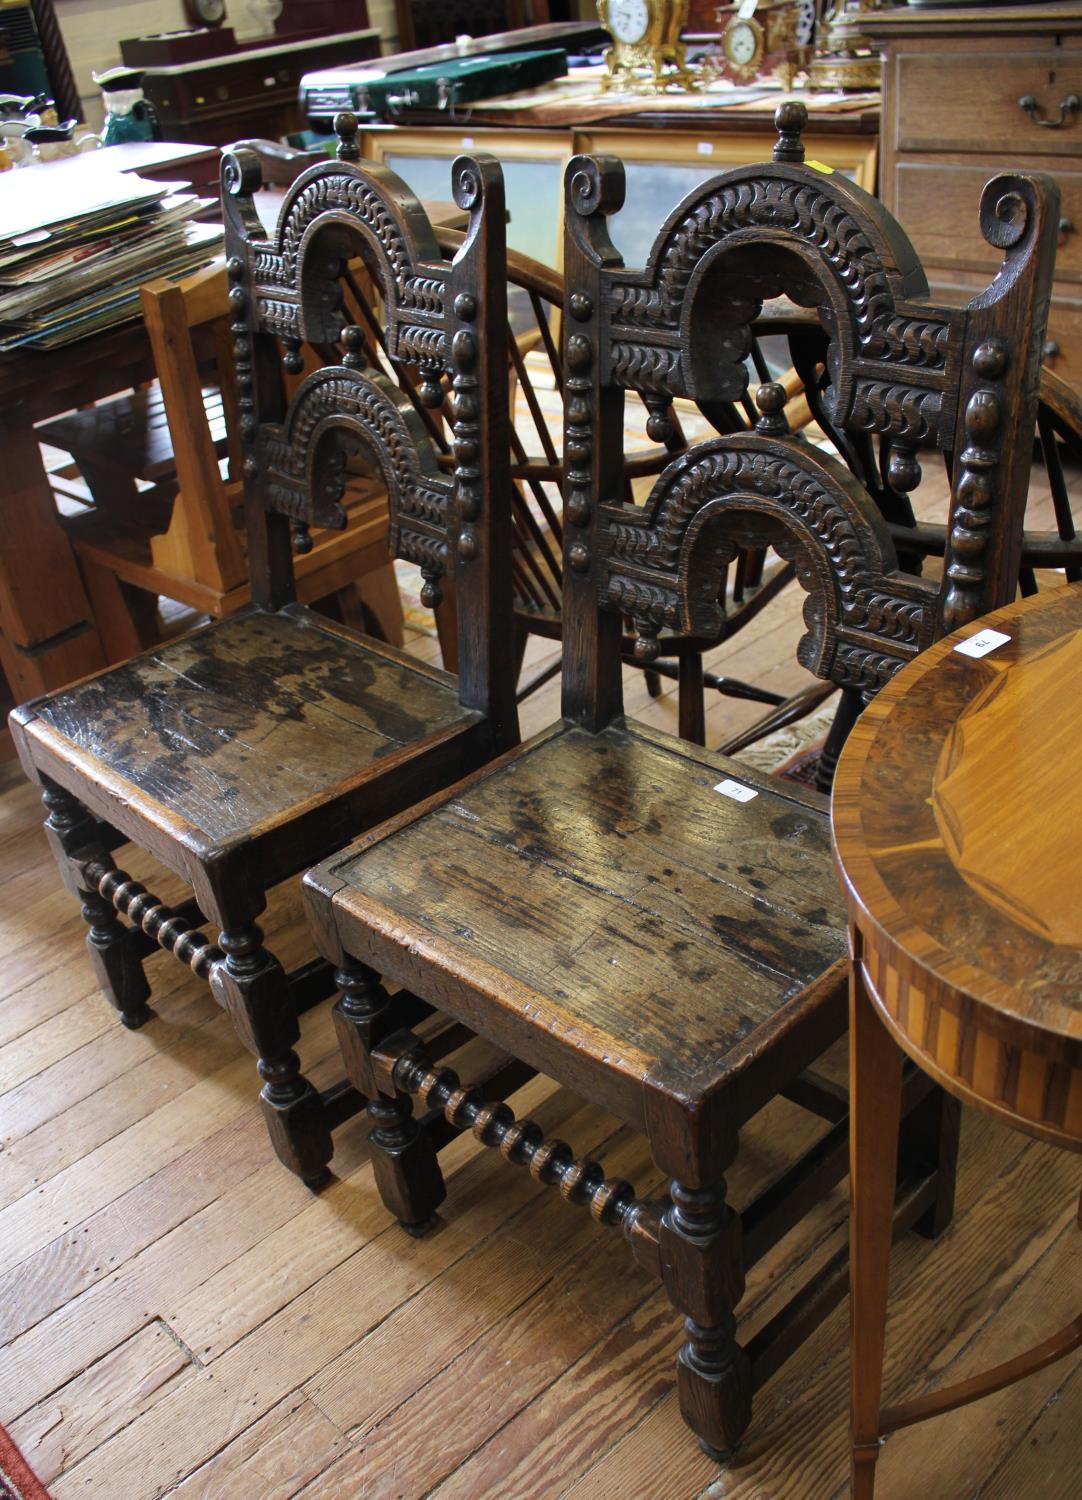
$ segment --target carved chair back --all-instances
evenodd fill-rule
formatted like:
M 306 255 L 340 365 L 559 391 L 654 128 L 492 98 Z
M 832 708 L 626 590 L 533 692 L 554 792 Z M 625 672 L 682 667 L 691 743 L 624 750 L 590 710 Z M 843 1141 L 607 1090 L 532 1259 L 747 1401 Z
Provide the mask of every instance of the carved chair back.
M 662 628 L 709 638 L 721 630 L 716 577 L 739 548 L 770 545 L 793 562 L 808 597 L 798 658 L 812 672 L 866 697 L 936 637 L 1011 599 L 1016 585 L 1057 221 L 1058 192 L 1052 180 L 1037 174 L 1000 175 L 987 184 L 979 206 L 982 232 L 1005 256 L 995 281 L 963 308 L 934 306 L 916 252 L 884 207 L 843 177 L 803 164 L 804 106 L 786 103 L 775 113 L 780 135 L 772 164 L 736 169 L 706 182 L 680 204 L 661 227 L 644 269 L 625 269 L 608 236 L 606 219 L 623 204 L 624 170 L 615 158 L 576 157 L 566 173 L 565 619 L 564 714 L 595 729 L 621 712 L 620 617 L 636 621 L 638 654 L 648 660 Z M 848 468 L 787 430 L 781 386 L 763 386 L 756 430 L 697 443 L 665 468 L 641 508 L 618 500 L 624 392 L 638 391 L 663 425 L 673 397 L 689 397 L 706 412 L 742 396 L 751 326 L 765 299 L 782 295 L 816 311 L 829 341 L 829 416 L 835 429 L 889 437 L 888 480 L 904 496 L 920 482 L 919 448 L 932 446 L 954 456 L 943 583 L 901 572 L 885 521 Z
M 471 216 L 465 240 L 453 261 L 444 260 L 424 208 L 393 171 L 359 161 L 356 119 L 338 116 L 339 156 L 302 172 L 285 197 L 275 233 L 267 237 L 252 202 L 261 185 L 260 158 L 242 146 L 223 157 L 222 188 L 253 602 L 275 609 L 295 599 L 290 532 L 306 547 L 308 527 L 343 527 L 347 518 L 341 503 L 347 457 L 357 450 L 382 476 L 388 495 L 391 554 L 418 563 L 425 580 L 424 602 L 435 604 L 445 575 L 456 583 L 461 662 L 459 690 L 462 704 L 493 716 L 500 739 L 514 739 L 514 673 L 505 648 L 511 629 L 505 213 L 502 173 L 494 160 L 459 156 L 451 169 L 455 202 Z M 362 329 L 350 324 L 341 289 L 348 262 L 359 254 L 381 289 L 391 355 L 420 365 L 432 400 L 442 401 L 441 377 L 449 373 L 454 394 L 454 470 L 447 474 L 416 411 L 393 381 L 364 365 Z M 328 362 L 303 378 L 287 401 L 283 373 L 301 373 L 303 344 L 313 345 Z

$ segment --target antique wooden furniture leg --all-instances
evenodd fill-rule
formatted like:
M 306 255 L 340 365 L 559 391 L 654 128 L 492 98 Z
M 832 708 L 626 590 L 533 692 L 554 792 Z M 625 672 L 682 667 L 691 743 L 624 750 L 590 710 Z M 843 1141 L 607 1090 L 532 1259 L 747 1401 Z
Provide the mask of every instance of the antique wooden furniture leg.
M 125 1028 L 136 1029 L 152 1017 L 146 1002 L 151 992 L 131 930 L 121 925 L 112 902 L 104 898 L 85 875 L 86 859 L 108 859 L 107 851 L 101 840 L 101 828 L 76 798 L 51 781 L 42 780 L 42 799 L 48 814 L 45 824 L 46 836 L 56 858 L 64 883 L 81 902 L 82 914 L 89 927 L 87 946 L 99 985 L 119 1013 Z
M 17 402 L 6 414 L 0 414 L 0 452 L 4 456 L 6 513 L 18 522 L 4 527 L 0 540 L 0 628 L 4 671 L 13 693 L 20 699 L 59 687 L 101 667 L 105 659 L 70 546 L 56 515 L 54 500 L 33 427 L 23 422 Z
M 276 957 L 263 945 L 263 931 L 254 919 L 265 906 L 262 899 L 248 912 L 238 909 L 216 914 L 223 926 L 217 943 L 224 956 L 210 968 L 210 985 L 215 998 L 227 1010 L 242 1041 L 258 1059 L 258 1071 L 262 1084 L 260 1099 L 271 1142 L 281 1162 L 314 1189 L 326 1181 L 333 1145 L 318 1093 L 302 1073 L 295 1048 L 301 1033 L 287 977 Z
M 672 1303 L 685 1317 L 686 1340 L 677 1357 L 677 1381 L 681 1412 L 708 1454 L 722 1461 L 736 1447 L 750 1420 L 752 1399 L 751 1369 L 748 1355 L 736 1340 L 736 1308 L 745 1288 L 740 1218 L 726 1201 L 726 1186 L 723 1177 L 706 1186 L 692 1187 L 673 1181 L 670 1190 L 672 1203 L 660 1221 L 661 1274 Z
M 851 1346 L 851 1500 L 872 1500 L 876 1466 L 880 1445 L 880 1406 L 900 1113 L 903 1056 L 875 1013 L 865 989 L 859 956 L 854 958 L 850 981 L 850 1095 L 852 1200 L 850 1222 Z
M 431 1134 L 422 1130 L 414 1118 L 409 1094 L 375 1073 L 372 1063 L 372 1050 L 403 1023 L 401 997 L 391 998 L 374 970 L 345 956 L 335 976 L 341 995 L 334 1009 L 335 1027 L 351 1084 L 367 1098 L 371 1129 L 369 1141 L 373 1171 L 382 1200 L 408 1232 L 421 1235 L 429 1226 L 446 1192 Z

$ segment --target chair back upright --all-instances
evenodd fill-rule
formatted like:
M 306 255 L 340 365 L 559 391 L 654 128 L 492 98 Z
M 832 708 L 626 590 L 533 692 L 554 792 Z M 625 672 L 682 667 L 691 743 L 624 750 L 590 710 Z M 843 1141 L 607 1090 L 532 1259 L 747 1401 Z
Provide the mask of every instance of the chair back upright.
M 219 261 L 178 282 L 163 277 L 140 288 L 141 304 L 169 426 L 179 493 L 167 530 L 150 538 L 154 565 L 177 578 L 188 578 L 225 592 L 243 585 L 248 566 L 232 520 L 233 506 L 241 500 L 240 480 L 224 481 L 203 395 L 203 378 L 196 345 L 200 335 L 213 347 L 216 383 L 221 393 L 231 473 L 240 474 L 238 418 L 228 323 L 225 273 Z
M 576 156 L 566 172 L 565 321 L 564 716 L 594 730 L 621 714 L 620 620 L 635 621 L 637 655 L 649 661 L 661 629 L 711 638 L 721 633 L 717 577 L 740 547 L 771 546 L 794 562 L 807 598 L 798 657 L 806 668 L 866 699 L 933 639 L 1012 599 L 1017 581 L 1044 337 L 1056 241 L 1058 189 L 1042 174 L 1003 174 L 986 184 L 980 203 L 981 231 L 1005 256 L 996 279 L 964 308 L 936 306 L 912 244 L 881 204 L 843 177 L 803 163 L 804 106 L 789 102 L 775 112 L 779 135 L 771 164 L 738 168 L 709 180 L 684 199 L 663 224 L 643 269 L 625 270 L 605 222 L 624 202 L 624 168 L 615 158 Z M 624 392 L 637 391 L 663 424 L 674 396 L 690 397 L 706 414 L 745 392 L 751 325 L 765 300 L 782 294 L 816 311 L 829 342 L 830 416 L 835 427 L 889 438 L 888 483 L 904 496 L 920 483 L 920 448 L 946 453 L 952 482 L 943 582 L 902 572 L 880 511 L 847 467 L 787 429 L 782 386 L 763 385 L 755 430 L 697 442 L 664 469 L 641 508 L 620 500 Z
M 355 116 L 337 116 L 338 159 L 313 166 L 298 177 L 284 199 L 274 236 L 266 236 L 252 201 L 261 184 L 259 157 L 239 147 L 222 158 L 222 189 L 253 603 L 274 610 L 295 599 L 290 532 L 305 536 L 309 527 L 342 527 L 347 519 L 341 503 L 347 457 L 356 450 L 380 472 L 388 493 L 390 552 L 417 564 L 425 580 L 425 603 L 436 603 L 443 578 L 455 582 L 460 644 L 459 694 L 463 705 L 490 716 L 497 746 L 517 739 L 513 662 L 508 648 L 512 627 L 509 496 L 505 210 L 502 173 L 492 158 L 460 156 L 451 167 L 454 201 L 470 215 L 468 234 L 453 261 L 443 260 L 429 217 L 405 183 L 389 169 L 359 161 Z M 348 262 L 359 254 L 379 287 L 385 311 L 389 355 L 421 366 L 423 398 L 438 406 L 446 373 L 454 394 L 454 473 L 442 472 L 431 437 L 405 394 L 380 371 L 364 368 L 363 330 L 349 324 L 342 293 Z M 282 372 L 299 373 L 306 343 L 331 361 L 306 376 L 287 400 Z

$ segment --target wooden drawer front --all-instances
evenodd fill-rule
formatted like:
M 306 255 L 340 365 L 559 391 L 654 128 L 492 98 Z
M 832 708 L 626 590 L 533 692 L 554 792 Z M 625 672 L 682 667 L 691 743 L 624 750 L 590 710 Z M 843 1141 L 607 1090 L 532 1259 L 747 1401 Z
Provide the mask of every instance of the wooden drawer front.
M 1078 112 L 1060 129 L 1045 129 L 1035 124 L 1019 106 L 1020 97 L 1034 95 L 1041 115 L 1058 118 L 1060 105 L 1072 92 L 1082 98 L 1082 49 L 1022 42 L 1010 52 L 965 55 L 903 54 L 897 59 L 895 124 L 898 150 L 1005 152 L 1022 161 L 1031 154 L 1082 156 L 1082 113 Z
M 1063 298 L 1055 297 L 1050 310 L 1046 350 L 1055 345 L 1057 352 L 1048 354 L 1046 362 L 1052 370 L 1082 393 L 1082 298 Z
M 1003 254 L 987 244 L 980 233 L 978 213 L 980 197 L 986 182 L 1001 172 L 1011 170 L 1015 164 L 982 162 L 950 164 L 933 161 L 902 161 L 895 164 L 893 192 L 894 212 L 926 265 L 995 271 Z M 1061 198 L 1060 217 L 1071 225 L 1059 237 L 1055 275 L 1057 280 L 1082 281 L 1082 171 L 1064 170 L 1060 163 L 1044 161 L 1039 169 L 1049 171 L 1059 183 Z M 1030 170 L 1038 170 L 1031 158 L 1025 165 Z
M 1082 288 L 1061 287 L 1053 295 L 1050 307 L 1045 347 L 1055 346 L 1056 352 L 1047 354 L 1045 361 L 1052 370 L 1082 393 Z M 984 289 L 987 280 L 977 273 L 942 271 L 926 265 L 932 301 L 953 306 L 963 306 Z

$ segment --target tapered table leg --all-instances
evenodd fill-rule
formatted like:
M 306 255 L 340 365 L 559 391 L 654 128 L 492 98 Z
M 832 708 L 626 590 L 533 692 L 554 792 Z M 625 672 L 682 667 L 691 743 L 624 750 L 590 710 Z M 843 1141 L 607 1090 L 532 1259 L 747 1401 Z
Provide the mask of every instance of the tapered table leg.
M 880 1441 L 880 1412 L 885 1330 L 897 1164 L 903 1055 L 878 1018 L 864 985 L 859 955 L 859 935 L 855 935 L 858 953 L 851 967 L 850 994 L 851 1163 L 850 1270 L 851 1358 L 850 1379 L 851 1482 L 853 1500 L 872 1500 Z

